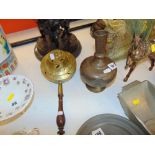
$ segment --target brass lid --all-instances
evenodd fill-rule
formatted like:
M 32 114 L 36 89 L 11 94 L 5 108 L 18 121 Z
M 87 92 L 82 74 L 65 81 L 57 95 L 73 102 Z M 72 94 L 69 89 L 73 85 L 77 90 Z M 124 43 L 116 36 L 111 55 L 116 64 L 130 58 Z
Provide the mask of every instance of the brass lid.
M 47 79 L 50 81 L 55 83 L 64 82 L 72 78 L 73 74 L 75 73 L 76 67 L 76 61 L 74 56 L 70 53 L 69 52 L 56 49 L 57 50 L 53 50 L 43 57 L 43 58 L 41 62 L 41 69 L 42 73 L 45 77 Z

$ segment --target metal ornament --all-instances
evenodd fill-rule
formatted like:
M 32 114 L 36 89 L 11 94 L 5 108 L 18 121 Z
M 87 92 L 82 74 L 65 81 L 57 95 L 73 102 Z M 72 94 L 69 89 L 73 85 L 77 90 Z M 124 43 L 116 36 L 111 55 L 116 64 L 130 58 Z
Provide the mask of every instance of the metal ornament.
M 155 42 L 154 40 L 148 41 L 144 40 L 141 34 L 139 37 L 139 35 L 135 35 L 133 38 L 133 40 L 130 47 L 128 51 L 128 54 L 126 62 L 125 69 L 128 69 L 129 66 L 129 71 L 124 79 L 124 82 L 126 82 L 130 76 L 131 74 L 134 70 L 139 62 L 148 57 L 150 61 L 151 65 L 149 68 L 149 71 L 153 71 L 152 70 L 154 66 L 155 60 Z
M 109 84 L 113 81 L 116 76 L 117 72 L 117 67 L 115 63 L 110 58 L 106 56 L 106 48 L 108 32 L 103 30 L 98 30 L 94 32 L 95 41 L 95 45 L 96 49 L 94 56 L 91 56 L 85 59 L 82 63 L 80 67 L 80 72 L 82 81 L 86 84 L 86 86 L 90 91 L 95 92 L 100 92 L 104 90 L 108 85 Z
M 68 52 L 66 51 L 58 50 L 54 50 L 50 52 L 42 59 L 41 64 L 41 69 L 42 73 L 46 79 L 54 83 L 57 83 L 58 85 L 58 94 L 59 102 L 57 118 L 57 122 L 58 130 L 59 128 L 58 134 L 62 135 L 66 132 L 64 131 L 65 119 L 65 115 L 63 109 L 63 88 L 62 83 L 67 81 L 72 78 L 76 70 L 76 61 L 74 56 Z
M 38 38 L 34 51 L 36 57 L 41 61 L 44 56 L 50 51 L 52 50 L 59 49 L 65 51 L 67 51 L 71 53 L 76 57 L 80 54 L 82 48 L 80 43 L 76 36 L 72 33 L 70 32 L 69 28 L 70 20 L 64 19 L 42 19 L 38 20 L 38 26 L 42 37 Z

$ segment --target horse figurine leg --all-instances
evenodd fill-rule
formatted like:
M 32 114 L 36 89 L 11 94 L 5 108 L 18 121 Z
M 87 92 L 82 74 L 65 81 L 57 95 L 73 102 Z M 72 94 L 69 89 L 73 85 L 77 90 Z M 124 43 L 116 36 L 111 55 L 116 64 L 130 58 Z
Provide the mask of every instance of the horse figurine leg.
M 132 61 L 131 56 L 131 48 L 130 50 L 129 48 L 127 57 L 126 62 L 125 69 L 127 69 L 130 65 Z
M 124 80 L 122 81 L 127 82 L 128 79 L 135 68 L 136 66 L 136 62 L 133 62 L 130 66 L 129 65 L 130 69 L 128 73 L 124 79 Z
M 149 71 L 151 71 L 153 69 L 155 61 L 155 55 L 150 54 L 149 56 L 148 56 L 151 62 L 151 66 L 149 67 Z
M 125 69 L 127 69 L 129 66 L 129 56 L 128 54 L 126 61 Z
M 127 68 L 131 66 L 129 65 L 132 64 L 132 60 L 129 54 L 127 57 L 125 68 L 125 69 L 129 69 Z

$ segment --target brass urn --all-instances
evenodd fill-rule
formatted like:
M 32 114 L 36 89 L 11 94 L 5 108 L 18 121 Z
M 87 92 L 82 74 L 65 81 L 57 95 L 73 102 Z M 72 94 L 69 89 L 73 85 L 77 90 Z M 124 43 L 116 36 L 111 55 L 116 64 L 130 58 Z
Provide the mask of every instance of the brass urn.
M 94 32 L 95 44 L 96 51 L 95 52 L 94 56 L 91 56 L 85 59 L 82 63 L 80 67 L 80 72 L 82 81 L 85 83 L 87 88 L 91 91 L 96 93 L 99 92 L 103 91 L 114 79 L 115 78 L 117 73 L 117 69 L 116 65 L 113 60 L 106 56 L 106 46 L 107 42 L 108 32 L 104 30 L 98 30 Z

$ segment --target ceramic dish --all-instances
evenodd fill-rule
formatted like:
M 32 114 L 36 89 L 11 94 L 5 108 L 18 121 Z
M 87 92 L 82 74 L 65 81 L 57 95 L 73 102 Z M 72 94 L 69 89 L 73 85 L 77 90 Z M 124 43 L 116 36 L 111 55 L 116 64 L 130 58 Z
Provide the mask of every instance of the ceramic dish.
M 139 127 L 127 119 L 118 115 L 110 114 L 102 114 L 95 116 L 86 121 L 80 128 L 77 133 L 77 135 L 141 135 L 145 134 Z
M 8 76 L 7 76 L 0 78 L 0 125 L 2 125 L 11 121 L 17 118 L 22 114 L 25 112 L 25 111 L 29 106 L 32 100 L 34 92 L 33 89 L 33 85 L 31 81 L 25 77 L 24 76 L 10 75 Z

